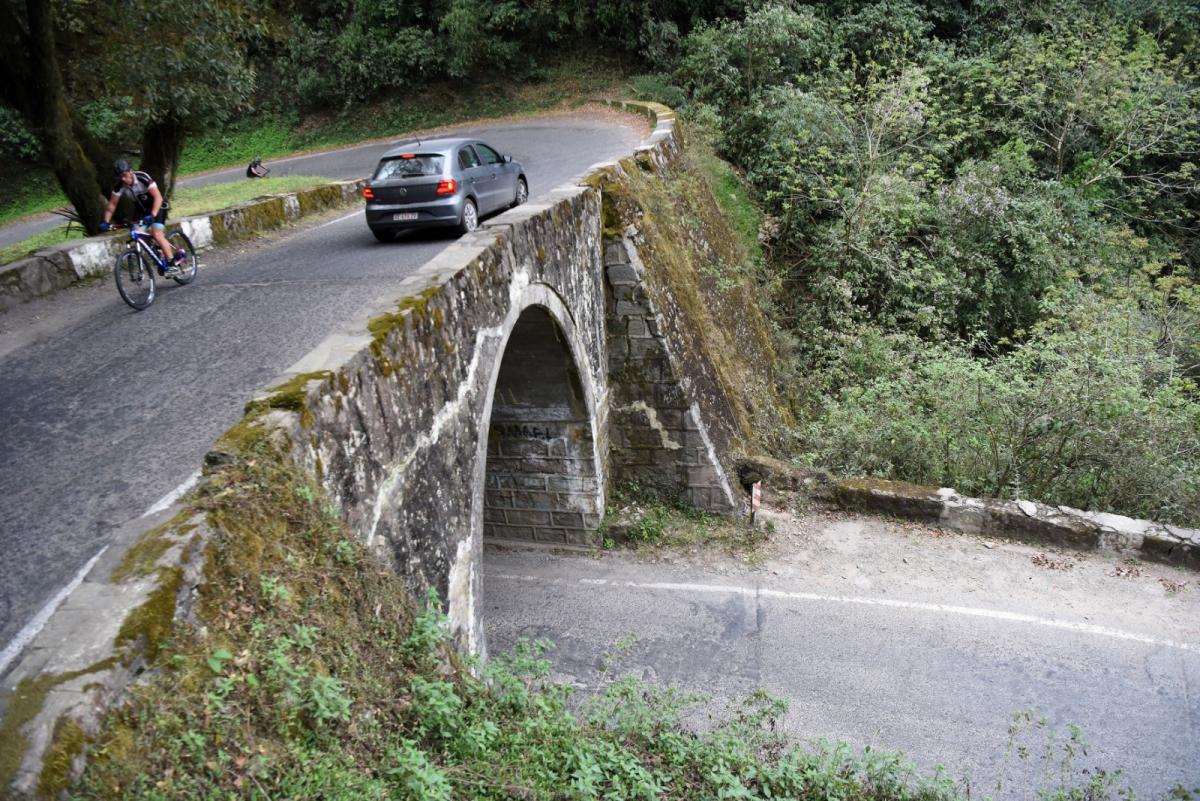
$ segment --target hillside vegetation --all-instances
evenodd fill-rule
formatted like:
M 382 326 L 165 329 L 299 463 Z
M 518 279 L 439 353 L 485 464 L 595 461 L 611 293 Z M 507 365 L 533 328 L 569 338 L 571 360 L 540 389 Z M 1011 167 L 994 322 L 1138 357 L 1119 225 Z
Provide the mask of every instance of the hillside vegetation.
M 968 494 L 1026 498 L 1196 525 L 1200 518 L 1200 295 L 1197 289 L 1200 117 L 1196 7 L 1166 2 L 1052 2 L 972 5 L 890 0 L 878 3 L 762 4 L 738 19 L 700 26 L 683 39 L 673 70 L 640 78 L 641 91 L 677 105 L 693 120 L 719 131 L 719 146 L 744 172 L 769 219 L 763 229 L 777 321 L 791 344 L 796 374 L 797 450 L 806 461 L 852 475 L 868 474 L 954 487 Z

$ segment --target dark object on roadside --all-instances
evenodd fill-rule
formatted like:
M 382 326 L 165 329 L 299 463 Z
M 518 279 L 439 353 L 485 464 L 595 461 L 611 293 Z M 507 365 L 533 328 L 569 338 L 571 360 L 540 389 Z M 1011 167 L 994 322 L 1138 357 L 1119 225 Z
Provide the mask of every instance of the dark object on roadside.
M 411 228 L 450 227 L 464 233 L 475 230 L 484 215 L 522 204 L 528 199 L 528 183 L 521 163 L 477 140 L 461 138 L 440 138 L 401 145 L 385 153 L 364 189 L 366 223 L 379 241 L 390 241 L 397 232 Z
M 246 178 L 266 178 L 269 174 L 270 170 L 263 165 L 261 157 L 257 157 L 248 164 L 246 171 Z

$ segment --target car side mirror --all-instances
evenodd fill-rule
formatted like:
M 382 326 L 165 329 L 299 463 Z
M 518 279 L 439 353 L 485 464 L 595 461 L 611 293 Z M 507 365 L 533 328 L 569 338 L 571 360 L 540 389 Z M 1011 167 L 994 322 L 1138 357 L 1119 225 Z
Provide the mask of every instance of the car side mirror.
M 512 159 L 513 158 L 509 155 L 505 155 L 502 157 L 504 163 L 511 163 Z

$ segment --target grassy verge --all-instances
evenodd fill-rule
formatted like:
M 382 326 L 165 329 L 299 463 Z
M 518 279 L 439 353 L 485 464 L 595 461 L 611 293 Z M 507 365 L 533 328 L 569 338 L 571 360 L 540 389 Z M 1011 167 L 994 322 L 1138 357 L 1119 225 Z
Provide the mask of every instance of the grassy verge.
M 172 202 L 171 217 L 179 218 L 216 211 L 259 197 L 277 193 L 298 191 L 331 182 L 331 179 L 315 176 L 290 175 L 251 181 L 247 180 L 196 187 L 182 187 L 178 189 Z
M 176 193 L 172 203 L 171 218 L 179 218 L 208 213 L 229 207 L 262 196 L 281 192 L 296 191 L 331 182 L 328 178 L 292 175 L 251 181 L 241 181 L 197 187 L 181 187 Z M 40 233 L 12 245 L 0 249 L 0 264 L 6 264 L 25 257 L 39 250 L 65 241 L 82 238 L 83 234 L 78 227 L 73 226 L 69 233 L 65 224 Z
M 625 545 L 650 554 L 672 551 L 695 554 L 703 550 L 717 550 L 740 558 L 748 564 L 761 564 L 768 556 L 768 537 L 774 525 L 760 523 L 752 529 L 745 518 L 715 516 L 663 497 L 635 484 L 625 484 L 615 492 L 606 511 L 603 545 L 607 548 Z
M 758 236 L 762 213 L 750 196 L 749 189 L 745 182 L 730 164 L 716 156 L 706 143 L 692 148 L 699 153 L 698 160 L 710 179 L 713 191 L 722 210 L 750 258 L 756 264 L 762 263 L 763 255 Z
M 256 156 L 270 159 L 314 149 L 332 148 L 367 140 L 481 119 L 529 114 L 580 104 L 601 93 L 620 90 L 625 84 L 610 66 L 572 61 L 547 69 L 540 80 L 518 85 L 499 80 L 461 84 L 437 84 L 418 93 L 366 106 L 301 118 L 291 115 L 255 114 L 223 130 L 192 138 L 186 145 L 180 165 L 181 176 L 232 165 L 243 164 Z M 0 226 L 30 214 L 67 205 L 51 174 L 44 170 L 31 170 L 10 178 L 10 198 L 0 210 Z
M 15 175 L 5 177 L 11 190 L 0 209 L 0 226 L 32 214 L 42 213 L 69 205 L 66 199 L 59 190 L 57 182 L 52 173 L 44 168 L 20 168 Z

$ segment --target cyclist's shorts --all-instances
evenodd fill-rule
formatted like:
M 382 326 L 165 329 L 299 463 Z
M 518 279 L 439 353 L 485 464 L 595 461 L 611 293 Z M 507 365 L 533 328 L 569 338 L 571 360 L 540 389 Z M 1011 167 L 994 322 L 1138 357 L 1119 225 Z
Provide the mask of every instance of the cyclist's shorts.
M 154 218 L 149 228 L 165 228 L 165 222 L 167 218 L 167 208 L 162 208 Z M 135 224 L 138 226 L 143 226 L 142 220 L 144 217 L 137 219 Z

